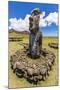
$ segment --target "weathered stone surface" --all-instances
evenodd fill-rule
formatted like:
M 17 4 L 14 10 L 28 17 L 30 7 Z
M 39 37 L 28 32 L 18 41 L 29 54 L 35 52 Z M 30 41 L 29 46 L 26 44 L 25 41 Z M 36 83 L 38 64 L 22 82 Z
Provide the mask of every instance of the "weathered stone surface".
M 39 28 L 39 24 L 40 16 L 40 10 L 36 8 L 37 9 L 33 9 L 31 13 L 31 16 L 29 18 L 29 29 L 30 33 L 29 38 L 29 52 L 33 59 L 34 58 L 35 58 L 39 56 L 40 55 L 40 51 L 42 48 L 42 33 Z
M 11 56 L 11 61 L 10 59 L 11 65 L 13 68 L 13 72 L 16 73 L 17 76 L 26 78 L 31 84 L 32 82 L 36 84 L 37 82 L 42 80 L 46 80 L 47 76 L 48 78 L 49 72 L 50 71 L 52 66 L 55 59 L 55 55 L 51 52 L 46 50 L 47 49 L 42 49 L 41 52 L 40 57 L 36 59 L 32 59 L 34 58 L 31 59 L 30 57 L 27 56 L 26 51 L 27 53 L 26 49 L 23 48 L 22 50 L 18 50 L 15 54 Z

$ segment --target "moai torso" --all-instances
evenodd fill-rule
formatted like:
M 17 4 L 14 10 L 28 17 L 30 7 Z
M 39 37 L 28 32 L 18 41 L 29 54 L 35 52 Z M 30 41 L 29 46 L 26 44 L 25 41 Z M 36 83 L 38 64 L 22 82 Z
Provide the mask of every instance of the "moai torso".
M 40 40 L 39 42 L 40 37 L 39 26 L 40 15 L 40 11 L 39 11 L 35 9 L 35 11 L 34 9 L 29 19 L 29 28 L 30 32 L 29 43 L 29 52 L 30 52 L 32 56 L 38 56 L 40 53 L 40 47 L 39 49 L 40 45 L 39 47 L 40 43 L 39 45 Z

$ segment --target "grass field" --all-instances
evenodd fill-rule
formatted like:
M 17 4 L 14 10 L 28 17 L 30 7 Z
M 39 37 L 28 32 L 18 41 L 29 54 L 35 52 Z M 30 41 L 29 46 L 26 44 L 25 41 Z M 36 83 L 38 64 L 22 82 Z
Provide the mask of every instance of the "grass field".
M 44 37 L 43 40 L 43 46 L 42 47 L 47 49 L 48 50 L 52 51 L 53 53 L 54 51 L 55 56 L 56 56 L 54 64 L 52 67 L 52 71 L 51 69 L 49 77 L 45 80 L 47 81 L 39 81 L 37 85 L 32 84 L 27 81 L 23 78 L 19 78 L 15 75 L 10 67 L 10 62 L 8 62 L 9 64 L 9 74 L 8 72 L 9 76 L 9 88 L 15 88 L 28 87 L 42 86 L 47 86 L 58 85 L 58 49 L 54 49 L 49 47 L 48 44 L 48 43 L 53 42 L 58 42 L 58 38 L 56 37 Z M 28 35 L 24 34 L 20 34 L 16 33 L 18 34 L 13 33 L 9 33 L 9 37 L 15 36 L 16 37 L 21 37 L 22 40 L 18 42 L 9 42 L 9 61 L 10 59 L 10 55 L 14 54 L 17 50 L 23 48 L 24 43 L 28 43 Z

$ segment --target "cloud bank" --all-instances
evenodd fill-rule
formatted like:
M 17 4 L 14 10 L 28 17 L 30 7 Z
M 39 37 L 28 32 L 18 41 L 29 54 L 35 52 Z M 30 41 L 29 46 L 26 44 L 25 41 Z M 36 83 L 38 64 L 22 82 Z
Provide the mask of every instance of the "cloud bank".
M 17 31 L 29 31 L 29 19 L 30 15 L 28 14 L 27 14 L 24 19 L 20 18 L 19 19 L 15 18 L 10 18 L 9 21 L 9 30 L 13 29 Z M 45 12 L 44 10 L 40 16 L 40 20 L 39 25 L 41 27 L 45 27 L 50 26 L 53 22 L 57 27 L 58 23 L 58 12 L 53 12 L 48 14 L 48 16 L 45 16 Z

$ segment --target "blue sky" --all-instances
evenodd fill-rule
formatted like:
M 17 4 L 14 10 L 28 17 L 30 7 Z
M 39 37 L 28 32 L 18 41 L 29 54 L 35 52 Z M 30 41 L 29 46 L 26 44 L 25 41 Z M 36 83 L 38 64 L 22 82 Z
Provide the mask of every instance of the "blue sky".
M 9 1 L 8 4 L 8 19 L 13 18 L 15 18 L 19 19 L 20 18 L 24 19 L 27 14 L 31 14 L 29 13 L 33 10 L 31 9 L 38 8 L 41 10 L 41 12 L 45 11 L 45 16 L 43 17 L 47 17 L 50 13 L 57 12 L 58 14 L 58 5 L 56 4 L 49 4 L 37 3 L 33 3 L 23 2 Z M 57 25 L 53 23 L 49 26 L 43 27 L 41 27 L 41 30 L 44 36 L 57 36 L 58 29 L 58 25 Z

